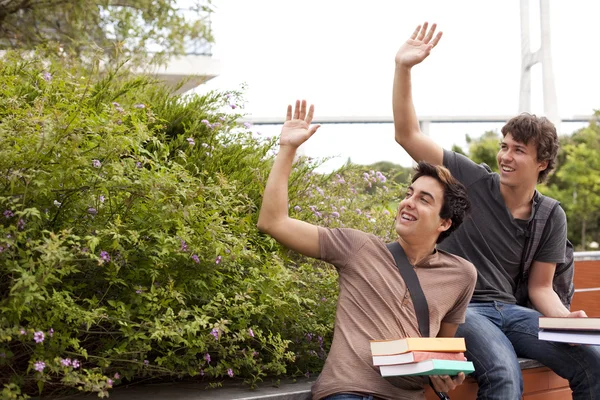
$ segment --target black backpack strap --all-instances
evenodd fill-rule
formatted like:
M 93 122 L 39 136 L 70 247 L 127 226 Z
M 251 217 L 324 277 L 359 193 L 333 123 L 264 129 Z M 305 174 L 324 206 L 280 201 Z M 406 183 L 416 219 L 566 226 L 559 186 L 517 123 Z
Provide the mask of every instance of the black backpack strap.
M 387 244 L 387 248 L 392 254 L 395 260 L 398 269 L 410 293 L 417 318 L 420 332 L 423 337 L 429 337 L 429 313 L 428 304 L 416 274 L 412 266 L 409 262 L 401 245 L 396 241 L 391 243 Z
M 527 277 L 529 268 L 538 249 L 543 236 L 546 231 L 546 223 L 553 213 L 556 208 L 560 203 L 556 200 L 540 194 L 538 200 L 533 218 L 529 225 L 526 235 L 526 241 L 523 250 L 521 261 L 521 272 Z
M 515 296 L 518 304 L 525 306 L 529 306 L 529 301 L 527 285 L 529 270 L 535 255 L 538 252 L 540 243 L 547 232 L 547 225 L 546 223 L 560 203 L 556 200 L 545 196 L 536 191 L 538 197 L 533 218 L 530 222 L 525 233 L 525 241 L 521 257 L 520 266 L 520 274 L 515 293 Z

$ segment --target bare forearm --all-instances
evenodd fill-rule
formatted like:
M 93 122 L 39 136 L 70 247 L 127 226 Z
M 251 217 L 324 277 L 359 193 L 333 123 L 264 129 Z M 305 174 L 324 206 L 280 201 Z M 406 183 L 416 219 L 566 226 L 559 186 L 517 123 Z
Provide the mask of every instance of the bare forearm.
M 545 316 L 550 317 L 565 317 L 569 315 L 569 310 L 563 305 L 558 296 L 551 287 L 542 287 L 538 288 L 529 288 L 529 298 L 536 309 Z
M 397 65 L 395 69 L 392 100 L 395 132 L 395 138 L 398 143 L 402 144 L 404 139 L 408 139 L 410 135 L 416 134 L 420 132 L 419 122 L 414 107 L 412 95 L 411 68 Z
M 296 151 L 296 149 L 288 146 L 282 146 L 275 160 L 266 185 L 258 220 L 258 229 L 264 232 L 268 232 L 269 226 L 282 219 L 288 217 L 288 183 Z

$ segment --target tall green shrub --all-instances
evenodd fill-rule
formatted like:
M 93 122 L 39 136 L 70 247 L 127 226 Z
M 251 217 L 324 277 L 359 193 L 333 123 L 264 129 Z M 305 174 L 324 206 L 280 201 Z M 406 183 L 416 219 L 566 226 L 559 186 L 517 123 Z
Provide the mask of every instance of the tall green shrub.
M 184 98 L 148 78 L 132 77 L 118 69 L 101 74 L 40 59 L 25 60 L 11 53 L 0 63 L 0 378 L 3 398 L 56 393 L 72 387 L 106 396 L 110 388 L 126 380 L 195 377 L 217 385 L 220 380 L 241 377 L 251 386 L 268 376 L 318 373 L 331 340 L 337 290 L 337 275 L 330 266 L 289 253 L 270 238 L 259 233 L 255 226 L 263 189 L 275 149 L 275 139 L 262 139 L 255 130 L 237 123 L 243 100 L 237 91 Z M 398 198 L 398 188 L 381 174 L 351 167 L 332 175 L 316 174 L 316 162 L 300 157 L 290 181 L 290 214 L 326 226 L 352 226 L 390 238 L 394 210 L 387 206 Z

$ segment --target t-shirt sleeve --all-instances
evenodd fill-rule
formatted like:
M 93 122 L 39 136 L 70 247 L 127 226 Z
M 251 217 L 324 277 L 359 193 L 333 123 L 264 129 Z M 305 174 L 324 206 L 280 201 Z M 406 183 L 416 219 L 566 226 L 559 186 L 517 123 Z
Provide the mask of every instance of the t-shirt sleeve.
M 547 226 L 546 228 L 547 234 L 542 237 L 537 251 L 534 257 L 535 261 L 550 263 L 560 263 L 565 261 L 565 249 L 567 237 L 567 224 L 566 215 L 562 207 L 557 206 L 550 219 L 546 222 Z
M 445 149 L 444 148 L 443 159 L 443 164 L 457 180 L 467 187 L 490 173 L 484 166 L 477 164 L 464 155 Z
M 339 228 L 331 229 L 322 227 L 318 227 L 320 247 L 321 259 L 335 266 L 337 269 L 344 268 L 348 263 L 368 240 L 368 234 L 354 229 L 346 228 Z
M 468 305 L 472 297 L 476 283 L 477 277 L 477 272 L 473 264 L 463 258 L 465 265 L 463 269 L 465 271 L 464 282 L 468 283 L 463 289 L 456 301 L 454 306 L 444 317 L 441 321 L 446 323 L 461 324 L 465 322 L 466 313 Z

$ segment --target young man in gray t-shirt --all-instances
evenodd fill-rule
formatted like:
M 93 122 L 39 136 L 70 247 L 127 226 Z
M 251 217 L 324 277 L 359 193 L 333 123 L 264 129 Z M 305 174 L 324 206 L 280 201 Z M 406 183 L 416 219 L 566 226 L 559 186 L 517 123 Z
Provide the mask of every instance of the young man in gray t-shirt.
M 423 160 L 433 164 L 446 166 L 467 188 L 473 208 L 472 216 L 441 248 L 469 259 L 478 270 L 478 279 L 474 295 L 467 311 L 466 322 L 460 326 L 457 334 L 466 338 L 467 358 L 474 362 L 479 388 L 478 399 L 522 399 L 523 381 L 517 357 L 525 357 L 538 360 L 569 381 L 575 399 L 600 399 L 600 351 L 597 347 L 575 346 L 538 340 L 539 317 L 543 315 L 554 317 L 587 317 L 583 310 L 571 312 L 564 306 L 552 286 L 556 264 L 564 261 L 566 238 L 566 215 L 560 207 L 548 223 L 550 233 L 541 244 L 531 266 L 527 287 L 530 300 L 536 310 L 516 305 L 515 293 L 517 281 L 520 277 L 520 262 L 525 240 L 525 229 L 534 212 L 537 199 L 536 184 L 543 181 L 554 167 L 558 148 L 558 140 L 555 127 L 546 119 L 527 114 L 522 114 L 510 120 L 502 129 L 503 138 L 497 157 L 500 173 L 492 173 L 462 155 L 447 151 L 421 132 L 412 101 L 411 84 L 411 68 L 425 59 L 441 38 L 441 32 L 435 35 L 436 25 L 428 29 L 427 23 L 417 28 L 397 52 L 393 96 L 393 106 L 396 141 L 417 161 Z

